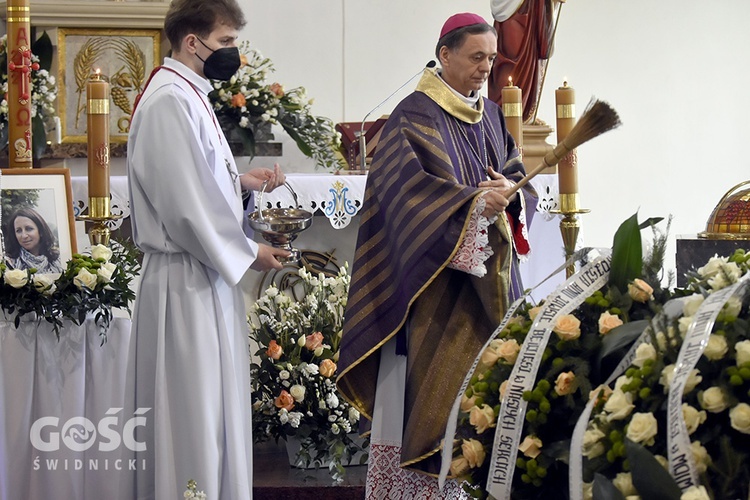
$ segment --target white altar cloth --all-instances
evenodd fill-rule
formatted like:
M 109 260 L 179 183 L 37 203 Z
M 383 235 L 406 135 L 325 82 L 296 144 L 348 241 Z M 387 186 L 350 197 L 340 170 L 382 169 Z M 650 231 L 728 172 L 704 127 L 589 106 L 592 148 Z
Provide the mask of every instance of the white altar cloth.
M 127 406 L 126 376 L 131 329 L 130 319 L 115 318 L 110 327 L 106 343 L 102 346 L 98 328 L 92 319 L 88 319 L 80 327 L 66 321 L 58 340 L 47 322 L 23 321 L 17 330 L 10 321 L 0 321 L 0 437 L 0 500 L 34 500 L 100 498 L 129 500 L 133 498 L 132 485 L 133 468 L 145 466 L 137 460 L 133 464 L 119 458 L 130 448 L 137 447 L 135 429 L 149 418 L 148 412 L 138 418 L 122 414 L 122 408 Z
M 316 215 L 325 215 L 334 229 L 341 229 L 346 228 L 362 207 L 367 175 L 298 174 L 287 174 L 287 183 L 297 196 L 298 208 L 306 210 Z M 294 204 L 292 195 L 288 189 L 281 187 L 270 193 L 263 193 L 262 201 L 259 192 L 255 193 L 256 204 L 262 204 L 262 209 L 275 208 L 293 208 Z

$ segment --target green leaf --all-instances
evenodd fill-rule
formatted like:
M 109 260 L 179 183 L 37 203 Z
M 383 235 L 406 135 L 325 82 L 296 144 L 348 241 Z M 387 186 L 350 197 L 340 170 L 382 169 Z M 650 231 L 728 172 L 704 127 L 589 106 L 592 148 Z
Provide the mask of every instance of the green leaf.
M 626 452 L 631 468 L 633 483 L 642 500 L 681 500 L 681 490 L 669 473 L 645 447 L 626 438 L 625 442 Z
M 45 30 L 38 39 L 32 43 L 32 53 L 39 57 L 39 62 L 40 68 L 45 70 L 50 71 L 53 58 L 53 47 L 49 36 Z
M 662 217 L 651 217 L 640 224 L 639 227 L 640 229 L 644 229 L 655 225 L 665 219 Z
M 255 156 L 256 142 L 252 130 L 245 128 L 240 127 L 236 127 L 237 134 L 240 138 L 243 145 L 244 151 L 248 152 L 250 156 Z
M 640 230 L 637 220 L 637 213 L 636 213 L 620 225 L 614 237 L 609 284 L 617 288 L 621 291 L 626 290 L 629 282 L 634 279 L 640 277 L 642 269 L 642 252 Z
M 600 367 L 603 359 L 614 352 L 626 346 L 628 346 L 639 337 L 644 330 L 649 325 L 649 320 L 639 320 L 626 323 L 610 331 L 607 335 L 603 337 L 602 342 L 597 361 Z
M 610 480 L 601 474 L 597 473 L 596 472 L 593 484 L 593 500 L 625 500 L 624 496 L 614 485 Z
M 282 123 L 284 129 L 292 138 L 295 142 L 302 153 L 309 157 L 312 157 L 313 153 L 310 147 L 301 137 L 297 131 L 293 128 Z

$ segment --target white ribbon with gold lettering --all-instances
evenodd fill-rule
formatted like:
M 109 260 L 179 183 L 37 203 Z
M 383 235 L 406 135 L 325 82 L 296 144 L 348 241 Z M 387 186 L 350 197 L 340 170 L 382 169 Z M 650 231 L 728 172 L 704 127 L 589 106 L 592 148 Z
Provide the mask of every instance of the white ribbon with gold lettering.
M 690 439 L 682 412 L 682 397 L 688 378 L 704 351 L 717 316 L 729 299 L 734 296 L 742 297 L 748 284 L 748 274 L 736 283 L 709 295 L 699 307 L 687 331 L 675 365 L 674 377 L 669 387 L 668 400 L 668 455 L 671 474 L 682 491 L 700 484 L 693 459 Z
M 570 313 L 582 304 L 584 300 L 605 284 L 609 276 L 611 258 L 608 256 L 595 259 L 570 278 L 554 293 L 550 295 L 533 322 L 509 377 L 506 392 L 502 400 L 500 412 L 497 423 L 490 467 L 486 489 L 490 495 L 499 500 L 510 500 L 511 490 L 517 455 L 523 429 L 527 404 L 523 399 L 523 393 L 533 388 L 541 361 L 552 330 L 556 324 L 558 318 Z

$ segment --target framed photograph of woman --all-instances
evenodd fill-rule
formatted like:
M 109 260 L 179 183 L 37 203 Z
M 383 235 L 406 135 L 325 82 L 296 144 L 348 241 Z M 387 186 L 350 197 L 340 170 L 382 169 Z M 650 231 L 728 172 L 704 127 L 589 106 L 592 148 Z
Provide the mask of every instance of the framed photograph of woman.
M 20 269 L 34 268 L 40 273 L 50 274 L 63 272 L 67 262 L 77 250 L 76 245 L 70 177 L 69 169 L 3 169 L 0 173 L 0 201 L 2 205 L 2 251 L 4 261 L 9 268 Z

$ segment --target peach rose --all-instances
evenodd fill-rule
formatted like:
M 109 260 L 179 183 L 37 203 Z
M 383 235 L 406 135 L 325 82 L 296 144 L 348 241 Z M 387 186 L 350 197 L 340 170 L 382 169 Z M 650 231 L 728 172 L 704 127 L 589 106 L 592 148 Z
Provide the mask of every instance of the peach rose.
M 237 93 L 232 96 L 231 103 L 231 105 L 234 107 L 240 108 L 246 105 L 246 100 L 245 96 L 241 93 Z
M 470 467 L 467 458 L 460 456 L 452 460 L 450 467 L 450 474 L 453 476 L 460 476 L 468 472 Z
M 605 335 L 615 328 L 623 324 L 623 321 L 618 317 L 620 316 L 610 314 L 607 310 L 600 315 L 599 321 L 598 319 L 599 332 L 601 335 Z
M 553 330 L 561 340 L 569 341 L 579 338 L 581 333 L 580 328 L 580 320 L 573 315 L 568 314 L 559 318 Z
M 481 434 L 488 429 L 495 427 L 495 420 L 496 422 L 494 411 L 492 407 L 486 404 L 485 404 L 480 408 L 475 406 L 470 409 L 470 424 L 475 427 L 477 434 Z
M 308 350 L 313 351 L 322 345 L 323 340 L 323 336 L 321 332 L 317 332 L 306 336 L 305 346 Z
M 276 360 L 280 359 L 280 358 L 283 353 L 283 349 L 275 340 L 271 340 L 269 344 L 268 348 L 266 352 L 269 358 Z
M 556 380 L 554 389 L 556 393 L 561 396 L 567 395 L 572 393 L 575 389 L 575 374 L 571 371 L 563 372 L 559 374 Z
M 502 345 L 504 341 L 500 339 L 493 339 L 481 355 L 478 371 L 483 371 L 495 365 L 500 356 L 499 350 Z
M 279 396 L 274 400 L 274 404 L 277 408 L 281 409 L 282 408 L 288 411 L 292 410 L 294 406 L 294 399 L 290 393 L 285 390 L 282 390 Z
M 275 96 L 280 98 L 284 96 L 285 94 L 284 90 L 282 85 L 276 82 L 270 85 L 270 90 L 272 91 Z
M 324 359 L 320 364 L 319 368 L 319 372 L 323 377 L 329 378 L 333 376 L 336 372 L 337 366 L 333 361 L 329 359 Z
M 533 321 L 536 317 L 540 311 L 542 307 L 540 306 L 536 306 L 531 308 L 528 312 L 530 319 Z
M 526 456 L 533 459 L 537 457 L 541 452 L 542 442 L 537 436 L 527 435 L 519 446 L 518 449 Z
M 241 67 L 244 67 L 248 65 L 248 60 L 245 54 L 240 54 Z
M 506 393 L 508 384 L 508 380 L 504 380 L 501 384 L 499 388 L 499 393 L 501 398 L 504 397 L 505 393 Z
M 481 466 L 486 456 L 486 453 L 481 442 L 474 439 L 467 440 L 463 440 L 462 446 L 461 446 L 463 455 L 466 459 L 469 465 L 469 467 L 474 468 Z
M 648 283 L 641 279 L 637 278 L 632 283 L 628 285 L 628 294 L 634 301 L 644 303 L 651 299 L 653 296 L 653 289 Z
M 470 412 L 471 408 L 475 406 L 476 399 L 477 399 L 476 395 L 472 395 L 471 399 L 465 396 L 467 395 L 464 394 L 461 401 L 460 406 L 461 411 L 466 412 Z
M 506 362 L 509 364 L 515 363 L 517 357 L 520 350 L 520 346 L 515 339 L 511 339 L 506 341 L 499 347 L 498 352 L 499 356 Z

